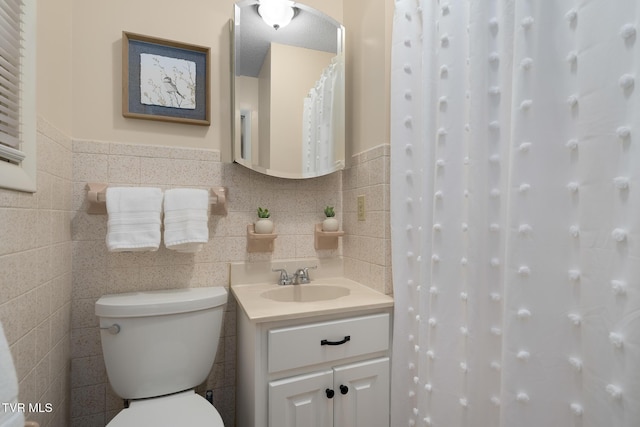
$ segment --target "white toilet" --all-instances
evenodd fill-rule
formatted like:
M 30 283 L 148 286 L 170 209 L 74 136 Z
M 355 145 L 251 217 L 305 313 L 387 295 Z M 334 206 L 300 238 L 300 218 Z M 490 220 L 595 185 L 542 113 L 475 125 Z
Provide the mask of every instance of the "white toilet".
M 209 287 L 106 295 L 100 298 L 95 305 L 95 313 L 100 318 L 101 338 L 105 363 L 109 380 L 114 391 L 124 399 L 130 399 L 130 405 L 115 416 L 107 427 L 128 427 L 151 426 L 157 427 L 198 426 L 223 427 L 222 419 L 213 405 L 194 392 L 193 388 L 205 381 L 212 367 L 218 346 L 222 324 L 224 305 L 227 301 L 227 291 L 222 287 Z

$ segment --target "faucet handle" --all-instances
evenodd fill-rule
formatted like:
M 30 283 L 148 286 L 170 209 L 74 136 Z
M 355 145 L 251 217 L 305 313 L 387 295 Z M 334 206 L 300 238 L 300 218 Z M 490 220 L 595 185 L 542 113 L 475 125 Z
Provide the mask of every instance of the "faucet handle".
M 302 268 L 302 269 L 307 276 L 308 274 L 308 270 L 311 269 L 317 269 L 317 265 L 313 265 L 315 266 L 310 266 Z
M 272 272 L 280 272 L 280 276 L 278 284 L 281 285 L 288 285 L 292 283 L 292 280 L 285 269 L 272 269 Z
M 308 270 L 311 269 L 316 269 L 317 265 L 315 266 L 311 266 L 300 268 L 298 269 L 294 275 L 295 279 L 296 277 L 299 283 L 305 284 L 310 282 L 310 280 Z

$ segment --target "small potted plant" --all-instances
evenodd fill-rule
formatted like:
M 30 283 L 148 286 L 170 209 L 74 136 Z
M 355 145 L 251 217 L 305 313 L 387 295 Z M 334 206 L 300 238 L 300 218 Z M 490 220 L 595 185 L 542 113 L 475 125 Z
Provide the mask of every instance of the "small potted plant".
M 254 227 L 255 233 L 260 234 L 270 234 L 273 232 L 274 226 L 273 222 L 269 219 L 270 217 L 270 213 L 268 209 L 263 209 L 262 207 L 258 207 L 257 211 L 259 219 L 254 223 Z
M 334 207 L 330 206 L 326 206 L 324 209 L 324 213 L 326 217 L 322 224 L 322 230 L 328 232 L 333 232 L 338 231 L 339 225 L 338 221 L 335 217 Z

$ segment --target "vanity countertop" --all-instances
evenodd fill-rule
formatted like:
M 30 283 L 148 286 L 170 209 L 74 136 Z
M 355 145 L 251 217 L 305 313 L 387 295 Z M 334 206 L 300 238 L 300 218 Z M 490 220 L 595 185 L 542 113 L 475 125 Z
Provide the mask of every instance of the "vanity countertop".
M 328 314 L 347 313 L 354 310 L 363 310 L 393 307 L 393 298 L 354 281 L 341 277 L 319 279 L 308 284 L 282 286 L 275 284 L 239 284 L 231 286 L 231 291 L 251 322 L 260 322 L 293 319 Z M 291 288 L 289 292 L 306 291 L 294 288 L 317 287 L 343 288 L 349 294 L 330 299 L 307 301 L 279 301 L 266 297 L 265 293 L 282 292 L 283 288 Z

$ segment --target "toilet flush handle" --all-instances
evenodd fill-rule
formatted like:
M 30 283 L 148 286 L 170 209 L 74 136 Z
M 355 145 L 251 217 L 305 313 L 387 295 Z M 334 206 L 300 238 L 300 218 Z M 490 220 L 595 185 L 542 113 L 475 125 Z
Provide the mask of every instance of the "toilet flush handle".
M 100 327 L 101 330 L 107 330 L 109 333 L 114 335 L 119 333 L 121 329 L 119 325 L 117 324 L 113 324 L 113 325 L 106 327 Z

